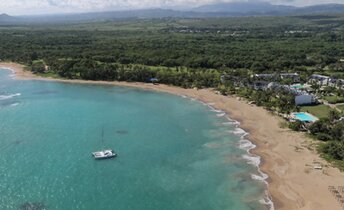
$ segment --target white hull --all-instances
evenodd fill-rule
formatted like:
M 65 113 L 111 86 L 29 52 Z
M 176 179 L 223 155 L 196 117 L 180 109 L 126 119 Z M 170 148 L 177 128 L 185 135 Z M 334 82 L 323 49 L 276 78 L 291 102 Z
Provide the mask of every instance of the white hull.
M 103 150 L 105 151 L 93 152 L 92 155 L 93 155 L 95 159 L 104 159 L 113 158 L 117 156 L 117 154 L 112 150 Z

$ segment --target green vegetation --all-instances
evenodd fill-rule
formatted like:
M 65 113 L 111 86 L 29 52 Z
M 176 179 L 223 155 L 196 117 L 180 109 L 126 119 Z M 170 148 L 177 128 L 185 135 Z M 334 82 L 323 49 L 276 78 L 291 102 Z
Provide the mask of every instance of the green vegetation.
M 344 101 L 344 97 L 332 96 L 327 96 L 323 98 L 325 99 L 325 100 L 332 104 L 341 103 L 343 103 Z
M 199 88 L 208 87 L 216 88 L 222 94 L 236 94 L 270 110 L 282 113 L 288 113 L 301 110 L 310 113 L 322 119 L 309 128 L 313 136 L 325 143 L 319 148 L 326 158 L 344 163 L 343 123 L 338 120 L 339 114 L 324 105 L 299 107 L 295 106 L 294 97 L 290 92 L 282 89 L 274 89 L 264 90 L 252 87 L 255 79 L 250 76 L 257 73 L 297 72 L 301 77 L 301 82 L 305 82 L 310 75 L 316 73 L 330 76 L 337 79 L 344 78 L 344 40 L 344 15 L 313 15 L 311 16 L 220 18 L 198 19 L 181 19 L 169 18 L 148 20 L 138 19 L 77 24 L 43 25 L 0 26 L 0 60 L 9 60 L 25 64 L 35 73 L 46 77 L 95 80 L 149 82 L 150 78 L 156 78 L 162 83 L 188 88 L 195 87 Z M 344 90 L 331 87 L 323 89 L 318 84 L 312 84 L 313 90 L 331 103 L 342 102 L 344 95 Z M 304 126 L 298 122 L 290 126 L 295 130 L 304 130 Z M 289 84 L 293 81 L 285 80 L 281 84 Z M 221 81 L 222 74 L 229 78 Z
M 338 105 L 337 108 L 343 111 L 341 112 L 344 112 L 344 105 Z
M 331 109 L 329 106 L 325 105 L 317 105 L 315 106 L 302 106 L 300 110 L 302 112 L 308 112 L 315 116 L 319 118 L 319 119 L 328 117 L 329 113 Z
M 330 145 L 329 145 L 325 143 L 319 145 L 318 150 L 322 153 L 322 157 L 333 164 L 335 166 L 342 170 L 344 170 L 344 163 L 343 159 L 337 159 L 333 157 L 332 153 L 335 155 L 333 156 L 338 156 L 338 152 L 341 152 L 341 154 L 343 150 L 343 146 L 342 145 L 338 146 L 337 147 L 336 142 L 335 142 Z M 339 156 L 341 156 L 340 154 Z
M 309 128 L 310 133 L 319 140 L 324 142 L 319 146 L 319 150 L 323 153 L 325 158 L 332 161 L 344 171 L 344 121 L 339 120 L 343 116 L 338 112 L 334 110 L 331 110 L 327 118 L 323 118 L 316 122 L 312 124 Z
M 148 77 L 158 77 L 162 82 L 187 87 L 199 86 L 214 87 L 218 85 L 219 80 L 213 78 L 225 72 L 231 72 L 235 70 L 249 70 L 257 73 L 279 71 L 298 71 L 304 79 L 312 73 L 338 74 L 337 77 L 344 77 L 339 72 L 344 70 L 344 63 L 340 62 L 344 55 L 344 43 L 342 39 L 343 27 L 340 23 L 344 20 L 344 16 L 327 16 L 276 17 L 187 19 L 123 20 L 121 21 L 58 25 L 6 26 L 0 27 L 0 59 L 14 61 L 32 65 L 33 72 L 42 72 L 43 63 L 49 66 L 51 71 L 56 73 L 63 77 L 84 79 L 103 80 L 147 81 Z M 43 61 L 37 64 L 36 60 Z
M 297 131 L 302 131 L 304 126 L 303 124 L 304 123 L 300 121 L 297 121 L 289 123 L 288 127 L 292 130 Z

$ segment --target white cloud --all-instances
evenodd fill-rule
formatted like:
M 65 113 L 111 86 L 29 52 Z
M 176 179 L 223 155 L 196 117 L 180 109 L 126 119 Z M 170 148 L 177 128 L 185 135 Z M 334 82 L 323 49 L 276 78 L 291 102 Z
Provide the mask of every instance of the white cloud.
M 244 1 L 264 1 L 262 0 L 192 0 L 0 0 L 0 13 L 7 13 L 15 15 L 22 14 L 40 14 L 59 13 L 82 12 L 96 11 L 113 10 L 136 9 L 158 7 L 185 7 L 189 8 L 211 3 L 219 2 Z M 275 4 L 284 4 L 300 6 L 311 5 L 325 3 L 344 3 L 344 0 L 265 0 Z

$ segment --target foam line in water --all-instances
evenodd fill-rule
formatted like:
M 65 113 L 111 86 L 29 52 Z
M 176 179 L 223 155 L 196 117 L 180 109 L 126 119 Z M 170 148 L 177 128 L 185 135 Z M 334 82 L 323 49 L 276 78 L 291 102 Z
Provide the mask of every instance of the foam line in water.
M 19 105 L 19 103 L 14 103 L 10 105 L 10 107 L 14 107 Z
M 232 119 L 222 110 L 215 109 L 213 106 L 208 103 L 208 107 L 209 107 L 211 111 L 220 113 L 216 115 L 219 117 L 226 117 L 228 121 L 229 122 L 224 122 L 223 125 L 235 125 L 235 130 L 230 132 L 232 133 L 232 134 L 240 136 L 239 147 L 247 152 L 247 154 L 243 155 L 243 159 L 247 160 L 247 163 L 255 166 L 259 175 L 255 174 L 251 174 L 252 179 L 256 180 L 261 181 L 266 185 L 265 196 L 263 199 L 259 200 L 260 203 L 269 207 L 270 210 L 275 210 L 273 201 L 272 200 L 268 190 L 268 183 L 266 180 L 268 179 L 268 175 L 262 172 L 260 168 L 261 161 L 261 157 L 256 155 L 251 154 L 251 150 L 255 148 L 257 146 L 250 141 L 244 138 L 248 135 L 250 134 L 243 129 L 239 127 L 241 123 L 237 121 Z
M 240 143 L 239 148 L 246 150 L 247 154 L 243 155 L 243 160 L 244 158 L 247 162 L 247 163 L 252 165 L 256 167 L 257 169 L 258 174 L 251 174 L 251 178 L 258 181 L 263 182 L 267 187 L 265 191 L 265 197 L 259 201 L 261 204 L 269 206 L 269 210 L 275 210 L 274 205 L 268 190 L 268 182 L 266 181 L 269 177 L 269 176 L 261 171 L 260 167 L 261 161 L 261 157 L 256 155 L 253 155 L 250 151 L 255 148 L 257 146 L 250 141 L 245 139 L 241 139 L 239 143 Z
M 15 93 L 17 94 L 4 95 L 0 95 L 0 100 L 4 100 L 13 98 L 14 97 L 22 95 L 19 93 Z
M 256 155 L 253 155 L 250 151 L 255 148 L 257 146 L 250 141 L 244 138 L 250 134 L 243 129 L 239 127 L 241 123 L 232 119 L 227 116 L 227 119 L 230 121 L 225 123 L 227 124 L 231 124 L 236 126 L 236 130 L 230 132 L 234 134 L 240 136 L 239 147 L 241 149 L 246 150 L 246 154 L 242 156 L 247 162 L 247 163 L 252 165 L 256 167 L 257 169 L 258 175 L 256 174 L 251 174 L 251 178 L 262 182 L 266 185 L 265 196 L 263 199 L 259 200 L 260 203 L 269 207 L 270 210 L 275 210 L 273 201 L 272 200 L 268 190 L 268 183 L 266 180 L 268 179 L 268 175 L 262 172 L 260 168 L 261 161 L 261 157 Z
M 0 68 L 6 70 L 11 71 L 11 74 L 9 76 L 12 78 L 16 77 L 15 76 L 15 70 L 14 70 L 11 68 L 6 67 L 2 67 Z
M 221 113 L 223 113 L 223 111 L 218 109 L 211 109 L 212 112 Z
M 244 130 L 238 127 L 236 127 L 234 131 L 230 132 L 241 137 L 242 138 L 247 135 L 249 134 Z
M 216 115 L 219 117 L 222 117 L 226 115 L 226 113 L 222 112 L 224 113 L 220 113 Z
M 222 125 L 240 125 L 240 123 L 236 121 L 230 121 L 226 122 L 223 122 Z
M 209 108 L 212 112 L 216 112 L 218 117 L 226 117 L 228 121 L 229 122 L 224 122 L 223 125 L 235 125 L 236 129 L 230 132 L 234 134 L 240 136 L 239 147 L 247 152 L 247 154 L 243 155 L 243 157 L 247 162 L 247 163 L 255 166 L 259 175 L 255 174 L 251 174 L 251 178 L 255 180 L 261 181 L 266 184 L 265 196 L 263 199 L 259 200 L 260 203 L 269 207 L 270 210 L 275 210 L 273 201 L 272 200 L 268 190 L 268 182 L 266 181 L 268 177 L 268 175 L 262 172 L 260 168 L 261 161 L 261 157 L 256 155 L 251 154 L 251 150 L 255 148 L 257 146 L 250 141 L 244 138 L 250 133 L 247 132 L 243 129 L 239 127 L 241 123 L 237 121 L 232 119 L 222 110 L 217 109 L 214 107 L 215 103 L 206 103 L 202 101 L 198 100 L 194 98 L 190 98 L 193 101 L 198 101 L 202 104 L 209 107 Z M 189 98 L 188 97 L 184 95 L 181 95 L 181 97 L 185 98 Z

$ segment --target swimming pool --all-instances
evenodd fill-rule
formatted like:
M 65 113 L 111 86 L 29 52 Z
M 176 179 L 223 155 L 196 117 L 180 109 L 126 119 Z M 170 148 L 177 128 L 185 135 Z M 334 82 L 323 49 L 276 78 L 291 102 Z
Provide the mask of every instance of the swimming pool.
M 300 89 L 304 88 L 304 85 L 298 84 L 294 85 L 291 86 L 291 87 L 296 89 Z
M 295 117 L 294 118 L 303 122 L 314 122 L 318 120 L 319 119 L 314 116 L 310 114 L 302 112 L 299 113 L 295 113 L 291 114 Z

